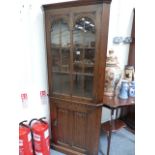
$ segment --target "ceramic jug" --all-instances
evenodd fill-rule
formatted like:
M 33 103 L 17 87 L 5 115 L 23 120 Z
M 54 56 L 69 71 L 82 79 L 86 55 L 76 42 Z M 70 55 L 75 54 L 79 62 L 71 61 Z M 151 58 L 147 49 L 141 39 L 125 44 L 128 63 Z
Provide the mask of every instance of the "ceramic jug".
M 130 84 L 129 91 L 129 96 L 131 97 L 135 97 L 135 82 L 133 80 Z
M 129 86 L 128 81 L 124 80 L 123 80 L 121 84 L 120 93 L 119 94 L 119 98 L 124 99 L 128 99 Z

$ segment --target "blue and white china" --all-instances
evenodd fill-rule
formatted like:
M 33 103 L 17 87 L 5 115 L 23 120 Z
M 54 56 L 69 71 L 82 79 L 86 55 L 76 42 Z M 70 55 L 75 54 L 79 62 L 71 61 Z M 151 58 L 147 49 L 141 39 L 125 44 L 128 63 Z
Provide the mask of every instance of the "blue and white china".
M 133 81 L 130 83 L 129 92 L 129 96 L 131 97 L 135 97 L 135 81 Z
M 128 99 L 128 97 L 129 85 L 127 80 L 123 80 L 121 84 L 120 93 L 119 94 L 119 98 L 124 99 Z

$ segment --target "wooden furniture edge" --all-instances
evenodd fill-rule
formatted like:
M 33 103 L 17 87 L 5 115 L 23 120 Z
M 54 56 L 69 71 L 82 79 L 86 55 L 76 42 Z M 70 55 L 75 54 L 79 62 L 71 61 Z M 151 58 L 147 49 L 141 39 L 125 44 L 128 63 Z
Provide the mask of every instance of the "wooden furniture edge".
M 113 132 L 117 131 L 127 126 L 126 125 L 123 121 L 122 121 L 118 119 L 114 120 L 113 119 L 113 123 L 112 132 Z M 105 122 L 101 124 L 101 128 L 104 132 L 109 133 L 110 129 L 110 121 L 106 121 L 108 122 Z
M 99 4 L 106 3 L 108 4 L 111 3 L 112 0 L 79 0 L 77 1 L 61 2 L 63 3 L 59 2 L 61 3 L 46 4 L 42 6 L 44 10 L 56 9 L 70 7 L 82 6 L 87 5 Z
M 70 100 L 61 99 L 59 98 L 49 97 L 50 99 L 58 101 L 66 101 L 75 103 L 80 104 L 87 105 L 85 106 L 90 106 L 96 108 L 104 106 L 103 105 L 103 103 L 100 103 L 94 104 L 83 102 L 78 102 Z
M 62 146 L 54 144 L 53 142 L 51 145 L 51 146 L 53 149 L 64 153 L 68 155 L 85 155 L 87 154 L 80 153 L 74 150 L 72 150 Z

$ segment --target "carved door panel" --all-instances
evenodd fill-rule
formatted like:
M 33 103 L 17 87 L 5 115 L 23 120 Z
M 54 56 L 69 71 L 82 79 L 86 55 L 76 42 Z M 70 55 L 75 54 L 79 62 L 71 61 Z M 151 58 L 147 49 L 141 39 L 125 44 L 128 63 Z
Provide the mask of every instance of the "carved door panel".
M 86 136 L 87 124 L 87 120 L 88 118 L 87 113 L 78 112 L 74 112 L 74 116 L 73 131 L 73 146 L 76 147 L 86 149 Z
M 98 141 L 94 141 L 94 143 L 92 143 L 93 140 L 99 138 L 99 132 L 101 113 L 101 108 L 102 107 L 98 108 L 92 106 L 79 103 L 75 103 L 63 100 L 62 100 L 56 99 L 58 100 L 53 100 L 53 105 L 56 106 L 52 108 L 53 112 L 55 112 L 55 117 L 57 124 L 55 128 L 57 140 L 57 143 L 60 145 L 85 154 L 90 154 L 89 151 L 91 152 L 95 152 L 98 150 L 95 150 L 94 151 L 94 146 L 98 146 Z M 88 149 L 92 147 L 92 150 Z M 97 147 L 95 147 L 95 149 L 97 149 Z
M 56 108 L 57 130 L 57 142 L 61 145 L 68 145 L 69 148 L 70 146 L 73 150 L 77 150 L 82 152 L 86 152 L 87 150 L 87 126 L 88 114 L 87 110 L 88 110 L 86 106 L 78 104 L 65 101 L 56 101 Z

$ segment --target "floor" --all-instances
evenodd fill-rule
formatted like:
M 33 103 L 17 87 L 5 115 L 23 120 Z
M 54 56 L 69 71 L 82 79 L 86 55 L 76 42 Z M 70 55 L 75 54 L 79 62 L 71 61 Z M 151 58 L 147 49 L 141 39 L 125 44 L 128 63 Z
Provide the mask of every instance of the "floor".
M 120 129 L 122 130 L 118 131 L 117 132 L 112 134 L 111 147 L 110 151 L 110 155 L 135 155 L 135 135 L 130 132 L 126 129 Z M 98 155 L 106 155 L 107 141 L 106 135 L 103 133 L 101 133 L 100 140 L 99 148 L 99 152 Z M 52 150 L 51 151 L 51 155 L 65 155 L 62 153 L 60 153 L 56 151 Z
M 51 151 L 51 155 L 65 155 L 62 153 L 60 153 L 56 151 L 52 150 Z

